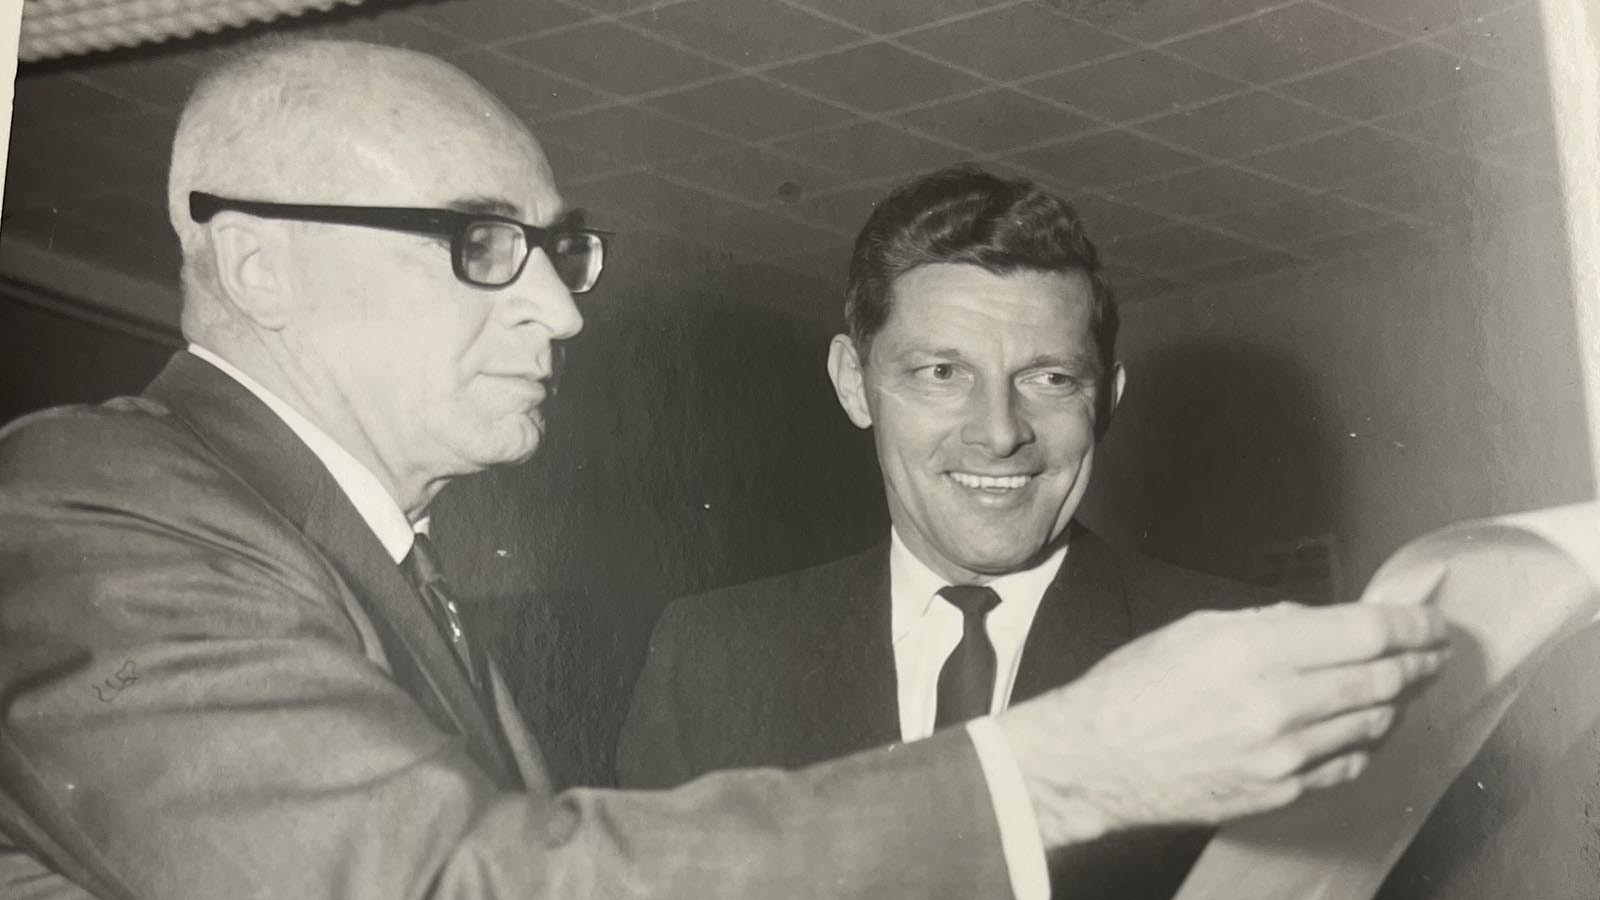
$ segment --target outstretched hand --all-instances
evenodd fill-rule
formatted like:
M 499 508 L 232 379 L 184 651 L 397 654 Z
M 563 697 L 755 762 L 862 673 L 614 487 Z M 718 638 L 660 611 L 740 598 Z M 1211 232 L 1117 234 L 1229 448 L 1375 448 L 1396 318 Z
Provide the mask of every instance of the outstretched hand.
M 1398 699 L 1407 687 L 1437 671 L 1447 656 L 1445 619 L 1432 607 L 1351 604 L 1315 609 L 1287 603 L 1248 611 L 1196 613 L 1119 649 L 1072 684 L 1011 709 L 999 717 L 1028 787 L 1046 845 L 1053 847 L 1147 825 L 1216 823 L 1286 805 L 1305 792 L 1349 781 L 1365 769 L 1371 744 L 1390 729 Z

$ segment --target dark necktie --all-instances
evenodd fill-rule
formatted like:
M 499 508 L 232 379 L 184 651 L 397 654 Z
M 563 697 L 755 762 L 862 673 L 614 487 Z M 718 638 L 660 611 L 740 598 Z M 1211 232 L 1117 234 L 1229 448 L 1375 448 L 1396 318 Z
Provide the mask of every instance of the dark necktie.
M 942 728 L 988 714 L 992 703 L 997 669 L 996 653 L 985 629 L 985 618 L 1000 602 L 999 596 L 989 587 L 956 584 L 939 590 L 939 596 L 959 609 L 963 616 L 963 635 L 940 671 L 937 687 L 937 707 L 935 727 Z
M 442 634 L 450 644 L 469 679 L 476 688 L 483 690 L 486 679 L 481 654 L 474 652 L 462 623 L 458 607 L 451 598 L 439 561 L 428 537 L 420 532 L 415 534 L 412 547 L 401 564 L 408 578 L 425 601 L 431 616 Z

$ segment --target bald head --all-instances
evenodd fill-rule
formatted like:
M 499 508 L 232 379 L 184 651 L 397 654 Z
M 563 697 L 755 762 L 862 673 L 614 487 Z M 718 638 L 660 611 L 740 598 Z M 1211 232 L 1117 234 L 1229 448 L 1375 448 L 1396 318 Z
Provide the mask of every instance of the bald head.
M 536 172 L 553 193 L 553 179 L 539 146 L 515 115 L 473 79 L 439 59 L 407 50 L 347 41 L 302 41 L 282 43 L 245 53 L 208 75 L 189 98 L 175 135 L 168 187 L 169 216 L 184 251 L 185 332 L 195 317 L 193 307 L 216 299 L 205 230 L 190 220 L 188 194 L 197 190 L 239 199 L 354 205 L 431 205 L 415 193 L 414 184 L 431 179 L 433 167 L 469 160 L 480 166 L 507 164 Z M 530 220 L 542 211 L 522 210 Z
M 541 405 L 552 370 L 552 343 L 575 336 L 583 324 L 567 285 L 542 246 L 485 237 L 471 216 L 496 216 L 550 229 L 562 215 L 562 201 L 538 144 L 512 113 L 461 71 L 423 54 L 359 43 L 318 41 L 280 44 L 245 54 L 215 72 L 196 89 L 180 120 L 170 173 L 169 212 L 184 249 L 184 333 L 296 410 L 358 459 L 411 515 L 420 515 L 432 495 L 452 477 L 527 458 L 542 435 Z M 488 285 L 463 275 L 464 259 L 521 252 L 510 282 Z M 192 221 L 188 201 L 191 190 L 225 198 L 203 224 Z M 343 218 L 288 212 L 281 204 L 342 207 Z M 403 215 L 400 224 L 393 208 L 425 209 L 437 215 Z

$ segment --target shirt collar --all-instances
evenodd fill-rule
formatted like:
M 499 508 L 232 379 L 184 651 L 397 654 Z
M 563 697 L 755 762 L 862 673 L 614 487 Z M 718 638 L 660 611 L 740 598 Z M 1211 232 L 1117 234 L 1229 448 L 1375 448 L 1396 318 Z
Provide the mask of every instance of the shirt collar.
M 891 544 L 889 556 L 891 603 L 891 633 L 895 642 L 902 640 L 927 613 L 938 591 L 950 583 L 934 572 L 908 549 L 895 528 L 891 528 Z M 1000 597 L 1003 605 L 1025 605 L 1034 610 L 1058 572 L 1069 549 L 1064 540 L 1062 545 L 1039 563 L 1029 568 L 1008 573 L 987 583 Z
M 394 561 L 400 563 L 411 548 L 414 532 L 427 533 L 429 520 L 425 517 L 412 524 L 375 475 L 344 448 L 308 419 L 268 389 L 219 355 L 192 342 L 187 348 L 188 352 L 216 367 L 248 390 L 278 416 L 321 462 Z

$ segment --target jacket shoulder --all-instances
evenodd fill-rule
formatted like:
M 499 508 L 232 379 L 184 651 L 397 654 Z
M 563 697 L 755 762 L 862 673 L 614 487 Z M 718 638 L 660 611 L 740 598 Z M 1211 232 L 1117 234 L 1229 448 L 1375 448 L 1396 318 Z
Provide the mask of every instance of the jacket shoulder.
M 878 547 L 861 553 L 802 569 L 776 574 L 751 581 L 716 589 L 684 598 L 681 602 L 715 606 L 770 602 L 811 594 L 818 590 L 852 585 L 868 574 L 874 563 L 882 554 Z
M 289 585 L 301 596 L 325 592 L 330 579 L 324 567 L 293 533 L 292 527 L 177 414 L 151 398 L 121 397 L 102 404 L 60 407 L 24 416 L 0 430 L 0 558 L 42 578 L 48 570 L 62 576 L 81 569 L 113 570 L 135 554 L 169 563 L 175 568 L 203 561 L 239 574 L 254 569 L 278 586 Z M 9 576 L 0 587 L 17 586 Z
M 97 508 L 107 511 L 186 510 L 185 504 L 198 504 L 207 509 L 260 506 L 252 490 L 225 465 L 181 418 L 157 401 L 140 397 L 121 397 L 96 405 L 63 406 L 27 415 L 0 429 L 0 509 L 51 507 L 65 509 Z
M 815 566 L 681 598 L 669 604 L 658 620 L 649 641 L 650 663 L 676 669 L 679 677 L 718 679 L 749 671 L 785 671 L 804 666 L 819 643 L 826 640 L 849 604 L 859 602 L 860 586 L 872 576 L 878 563 L 876 550 Z
M 1137 623 L 1147 629 L 1181 618 L 1189 613 L 1202 610 L 1231 610 L 1271 604 L 1280 599 L 1267 589 L 1237 580 L 1187 569 L 1140 554 L 1117 552 L 1131 611 Z
M 158 402 L 142 397 L 119 397 L 100 404 L 62 406 L 27 414 L 0 428 L 0 475 L 7 483 L 68 473 L 80 474 L 84 469 L 110 471 L 127 468 L 134 459 L 144 466 L 154 465 L 158 459 L 171 457 L 174 450 L 197 451 L 199 442 L 173 413 Z
M 792 628 L 796 617 L 810 617 L 824 614 L 830 605 L 844 600 L 866 579 L 871 577 L 882 553 L 876 549 L 803 569 L 770 576 L 682 598 L 670 603 L 656 631 L 670 633 L 686 627 L 704 633 L 708 628 L 717 633 L 764 631 Z

